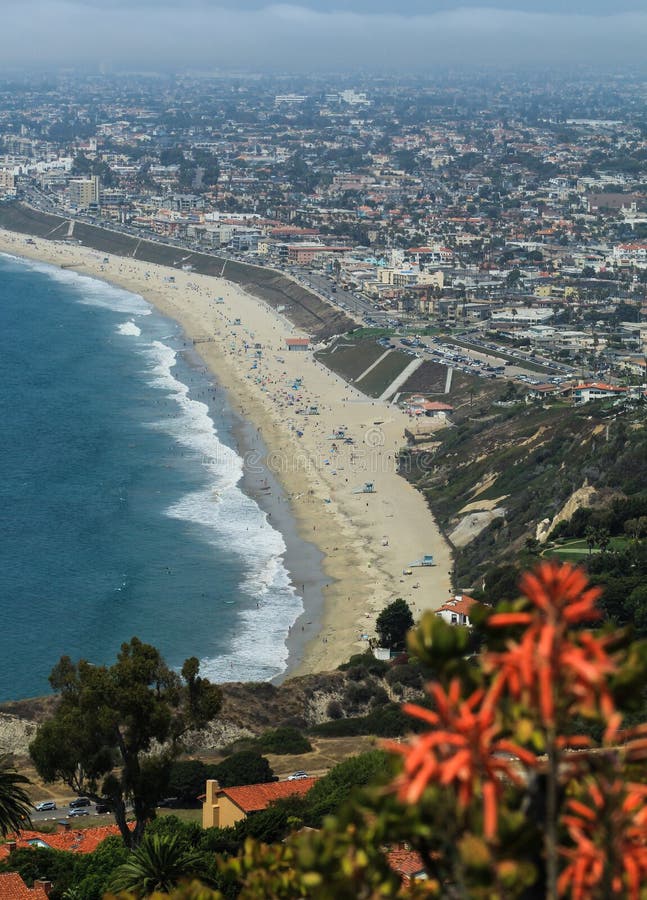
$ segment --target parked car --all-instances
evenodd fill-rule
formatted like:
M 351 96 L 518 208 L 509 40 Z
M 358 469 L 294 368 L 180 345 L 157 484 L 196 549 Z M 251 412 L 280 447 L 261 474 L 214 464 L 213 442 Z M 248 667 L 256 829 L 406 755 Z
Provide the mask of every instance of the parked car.
M 90 811 L 86 808 L 77 808 L 69 810 L 67 818 L 85 816 L 90 815 Z
M 90 806 L 91 802 L 89 798 L 85 797 L 80 797 L 73 800 L 69 803 L 69 809 L 76 809 Z
M 56 810 L 57 808 L 55 801 L 43 801 L 35 805 L 35 810 L 38 811 Z
M 161 808 L 179 808 L 181 805 L 180 799 L 177 797 L 167 797 L 159 800 L 157 806 Z
M 108 804 L 102 803 L 96 803 L 95 810 L 97 814 L 110 813 L 111 809 Z
M 291 781 L 304 779 L 309 777 L 307 772 L 303 771 L 298 771 L 288 776 L 287 780 Z

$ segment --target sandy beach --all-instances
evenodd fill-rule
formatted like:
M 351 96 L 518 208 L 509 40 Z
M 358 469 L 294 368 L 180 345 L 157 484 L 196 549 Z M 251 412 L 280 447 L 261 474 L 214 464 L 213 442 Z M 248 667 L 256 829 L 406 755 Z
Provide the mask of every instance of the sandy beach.
M 277 478 L 290 505 L 301 538 L 316 545 L 324 555 L 323 609 L 320 616 L 292 570 L 296 589 L 304 592 L 305 613 L 290 630 L 290 672 L 298 674 L 331 669 L 368 645 L 364 636 L 373 636 L 376 614 L 397 596 L 405 598 L 416 614 L 443 604 L 450 592 L 451 552 L 422 496 L 396 473 L 395 455 L 403 443 L 408 417 L 393 405 L 367 398 L 316 361 L 311 351 L 287 351 L 286 338 L 303 336 L 282 315 L 226 280 L 175 270 L 127 258 L 108 256 L 89 248 L 39 239 L 27 244 L 27 236 L 0 230 L 0 252 L 36 259 L 107 281 L 143 296 L 163 314 L 177 321 L 207 366 L 227 392 L 233 409 L 254 428 L 267 451 L 263 460 L 253 447 L 246 452 L 246 469 L 256 471 L 265 464 Z M 403 571 L 424 554 L 434 554 L 435 566 Z M 367 481 L 375 485 L 375 493 L 357 493 Z

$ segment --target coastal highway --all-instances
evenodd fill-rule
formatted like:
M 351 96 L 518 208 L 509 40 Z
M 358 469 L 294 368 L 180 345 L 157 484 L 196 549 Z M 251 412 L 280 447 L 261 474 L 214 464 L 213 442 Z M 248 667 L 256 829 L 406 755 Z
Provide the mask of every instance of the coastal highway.
M 301 267 L 293 267 L 290 271 L 293 277 L 297 278 L 304 286 L 311 288 L 331 303 L 342 308 L 356 316 L 376 320 L 394 315 L 377 309 L 365 297 L 339 286 L 336 279 Z

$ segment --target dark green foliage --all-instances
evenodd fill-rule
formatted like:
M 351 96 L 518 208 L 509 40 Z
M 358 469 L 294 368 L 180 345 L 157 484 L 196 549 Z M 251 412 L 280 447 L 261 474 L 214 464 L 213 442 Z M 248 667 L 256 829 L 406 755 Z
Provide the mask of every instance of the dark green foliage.
M 110 885 L 114 891 L 132 892 L 136 896 L 146 896 L 157 891 L 168 893 L 182 881 L 197 878 L 208 885 L 212 881 L 209 870 L 213 868 L 213 862 L 205 853 L 192 849 L 187 849 L 180 834 L 160 834 L 150 833 L 145 836 L 139 847 L 132 851 L 128 859 L 113 872 Z
M 285 726 L 264 732 L 255 742 L 258 749 L 262 752 L 272 753 L 281 755 L 306 753 L 312 750 L 312 746 L 305 736 L 297 729 L 288 726 Z
M 24 788 L 30 781 L 25 777 L 15 772 L 11 767 L 7 756 L 0 756 L 0 835 L 5 835 L 10 831 L 15 831 L 30 824 L 31 802 Z
M 389 665 L 388 661 L 376 659 L 371 651 L 367 651 L 361 654 L 356 654 L 351 657 L 348 662 L 342 664 L 338 667 L 340 671 L 347 671 L 350 678 L 350 672 L 356 668 L 368 672 L 368 674 L 380 677 L 389 669 Z
M 344 715 L 342 706 L 338 700 L 331 700 L 328 705 L 326 711 L 329 718 L 333 720 L 341 719 Z
M 221 787 L 266 783 L 276 780 L 268 760 L 257 752 L 250 750 L 245 750 L 234 754 L 218 764 L 206 767 L 206 777 L 215 779 L 219 782 Z
M 601 585 L 605 590 L 599 604 L 608 620 L 618 626 L 631 625 L 638 637 L 647 637 L 647 595 L 645 589 L 647 582 L 647 541 L 640 541 L 632 544 L 622 551 L 601 553 L 587 558 L 586 563 L 593 583 Z
M 423 684 L 424 677 L 422 668 L 417 662 L 413 661 L 393 666 L 386 674 L 385 679 L 391 686 L 400 685 L 398 686 L 416 689 L 421 689 Z
M 484 592 L 488 602 L 494 605 L 502 601 L 510 601 L 516 599 L 519 595 L 519 590 L 518 585 L 521 572 L 517 566 L 512 564 L 503 564 L 488 571 L 485 576 L 485 590 Z
M 308 804 L 307 823 L 314 827 L 319 826 L 326 815 L 333 813 L 354 790 L 387 775 L 390 768 L 390 759 L 384 751 L 374 750 L 348 759 L 337 765 L 325 776 L 318 781 L 309 792 L 306 799 Z
M 373 696 L 374 690 L 373 684 L 364 682 L 360 683 L 349 683 L 343 697 L 344 708 L 356 711 L 369 704 Z
M 357 735 L 374 735 L 380 737 L 397 737 L 411 732 L 414 728 L 416 721 L 402 712 L 399 704 L 391 703 L 374 710 L 364 716 L 340 718 L 314 726 L 311 730 L 313 734 L 325 737 L 345 737 Z
M 407 633 L 414 623 L 411 611 L 407 603 L 402 598 L 398 598 L 382 610 L 376 621 L 376 630 L 382 646 L 402 650 L 405 646 Z
M 281 840 L 292 827 L 299 827 L 308 815 L 310 807 L 308 800 L 304 798 L 295 796 L 286 798 L 270 805 L 267 809 L 256 812 L 237 823 L 234 829 L 239 840 L 243 841 L 248 837 L 252 837 L 267 843 Z
M 182 677 L 168 667 L 156 649 L 134 638 L 128 643 L 124 643 L 114 666 L 96 666 L 84 660 L 74 665 L 69 657 L 62 657 L 51 673 L 50 682 L 61 698 L 52 717 L 41 724 L 29 752 L 40 775 L 47 781 L 62 780 L 76 793 L 107 804 L 112 810 L 126 846 L 135 847 L 140 843 L 147 821 L 155 817 L 155 807 L 168 782 L 170 764 L 179 751 L 181 738 L 188 730 L 202 727 L 218 713 L 221 703 L 220 690 L 198 675 L 199 664 L 196 658 L 187 659 L 182 668 Z M 126 825 L 126 805 L 132 803 L 136 823 L 133 831 Z M 164 751 L 153 752 L 154 744 L 164 745 Z
M 0 864 L 0 872 L 9 871 L 18 871 L 27 884 L 32 884 L 35 879 L 44 879 L 52 882 L 54 888 L 50 900 L 61 900 L 67 890 L 73 886 L 84 900 L 101 900 L 106 892 L 112 874 L 116 868 L 126 862 L 129 856 L 129 852 L 120 839 L 115 837 L 109 837 L 92 854 L 64 852 L 42 848 L 19 849 L 12 853 L 11 858 Z
M 181 760 L 173 763 L 170 768 L 168 784 L 165 793 L 171 796 L 176 797 L 181 801 L 187 803 L 194 803 L 200 794 L 204 793 L 206 778 L 206 767 L 204 763 L 198 760 Z
M 174 762 L 170 769 L 168 784 L 164 792 L 188 804 L 194 804 L 199 796 L 204 793 L 207 779 L 216 779 L 222 787 L 264 783 L 276 780 L 268 760 L 257 752 L 252 750 L 244 750 L 230 756 L 221 763 L 208 765 L 198 760 L 183 760 Z

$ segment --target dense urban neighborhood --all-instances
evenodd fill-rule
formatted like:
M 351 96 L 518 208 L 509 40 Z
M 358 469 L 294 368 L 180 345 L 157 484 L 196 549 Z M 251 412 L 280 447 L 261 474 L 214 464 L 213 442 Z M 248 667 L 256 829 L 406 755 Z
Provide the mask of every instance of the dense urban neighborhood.
M 578 375 L 580 381 L 640 384 L 645 374 L 647 263 L 647 123 L 643 103 L 644 83 L 625 74 L 606 77 L 585 73 L 567 82 L 537 74 L 514 80 L 476 73 L 471 76 L 391 79 L 255 76 L 84 76 L 76 74 L 14 80 L 0 85 L 0 198 L 124 232 L 279 270 L 368 327 L 409 325 L 469 329 L 480 351 L 486 332 L 499 349 L 565 364 L 552 375 Z

